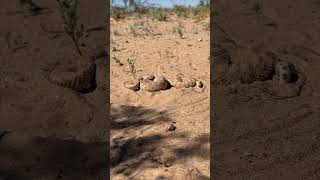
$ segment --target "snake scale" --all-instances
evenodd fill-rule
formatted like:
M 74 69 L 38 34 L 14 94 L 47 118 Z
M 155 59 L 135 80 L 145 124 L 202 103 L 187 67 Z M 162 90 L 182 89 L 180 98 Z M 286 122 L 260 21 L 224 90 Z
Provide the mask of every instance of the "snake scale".
M 77 55 L 72 57 L 73 58 L 69 62 L 59 63 L 54 66 L 46 75 L 48 81 L 56 85 L 74 90 L 79 92 L 83 92 L 89 89 L 95 85 L 96 72 L 97 66 L 96 68 L 95 60 L 103 57 L 108 56 L 108 51 L 102 50 L 91 56 L 81 56 Z
M 305 78 L 302 72 L 298 72 L 294 64 L 280 59 L 278 57 L 274 52 L 270 51 L 266 51 L 258 53 L 248 48 L 241 48 L 237 49 L 233 58 L 230 54 L 223 46 L 219 45 L 215 45 L 213 49 L 214 51 L 213 55 L 214 65 L 214 77 L 212 83 L 216 86 L 227 86 L 235 84 L 251 84 L 255 82 L 263 82 L 268 80 L 272 81 L 270 90 L 273 95 L 279 97 L 289 97 L 298 96 L 305 81 Z
M 277 61 L 276 55 L 271 52 L 267 52 L 259 54 L 255 53 L 249 49 L 239 49 L 236 55 L 236 59 L 231 60 L 230 56 L 226 50 L 221 47 L 217 47 L 216 54 L 214 53 L 215 68 L 214 71 L 216 76 L 214 78 L 213 83 L 217 85 L 221 85 L 223 86 L 232 84 L 238 82 L 245 83 L 249 84 L 255 81 L 263 81 L 267 80 L 272 79 L 275 72 L 275 65 Z M 218 50 L 222 48 L 224 50 Z

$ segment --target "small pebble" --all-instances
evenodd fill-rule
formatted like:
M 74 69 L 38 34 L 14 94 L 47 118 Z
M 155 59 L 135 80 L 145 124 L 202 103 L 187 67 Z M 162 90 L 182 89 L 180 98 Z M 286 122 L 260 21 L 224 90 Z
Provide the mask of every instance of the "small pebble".
M 174 124 L 176 123 L 174 122 L 173 121 L 167 130 L 168 131 L 175 131 L 176 130 L 176 126 Z
M 204 91 L 204 87 L 202 82 L 199 80 L 198 81 L 197 79 L 196 84 L 194 88 L 194 91 L 200 93 Z
M 196 87 L 201 88 L 203 88 L 203 83 L 199 80 L 197 80 L 196 83 Z

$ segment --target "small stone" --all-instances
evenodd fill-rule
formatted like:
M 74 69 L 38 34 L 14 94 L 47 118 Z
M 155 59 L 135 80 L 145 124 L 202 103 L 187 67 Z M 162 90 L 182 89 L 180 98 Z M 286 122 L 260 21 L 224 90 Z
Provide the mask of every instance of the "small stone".
M 169 131 L 175 131 L 176 129 L 175 122 L 172 122 L 168 129 L 166 130 Z
M 196 84 L 194 88 L 194 91 L 200 93 L 204 91 L 204 87 L 203 83 L 199 80 L 198 81 L 197 79 Z
M 199 80 L 197 80 L 196 83 L 196 87 L 201 88 L 203 88 L 203 83 Z

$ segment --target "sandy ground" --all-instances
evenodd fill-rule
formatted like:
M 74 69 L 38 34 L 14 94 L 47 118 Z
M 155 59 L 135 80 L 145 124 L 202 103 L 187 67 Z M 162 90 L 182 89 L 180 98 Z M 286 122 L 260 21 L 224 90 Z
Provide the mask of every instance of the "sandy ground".
M 76 61 L 78 59 L 70 59 L 70 55 L 74 52 L 71 48 L 72 44 L 68 37 L 63 33 L 62 21 L 55 1 L 33 1 L 41 7 L 45 8 L 40 14 L 33 16 L 20 12 L 18 1 L 4 0 L 0 8 L 0 19 L 1 25 L 0 42 L 0 112 L 1 116 L 0 125 L 0 179 L 103 179 L 107 171 L 106 144 L 108 133 L 106 106 L 108 99 L 106 91 L 107 87 L 105 62 L 101 60 L 96 61 L 98 67 L 97 74 L 97 81 L 98 87 L 92 92 L 85 94 L 77 93 L 69 89 L 59 87 L 48 82 L 44 75 L 44 69 L 50 67 L 50 63 L 57 62 L 64 63 L 64 60 Z M 80 21 L 87 27 L 101 26 L 106 27 L 105 3 L 95 3 L 84 0 L 80 2 Z M 94 51 L 102 48 L 107 44 L 104 27 L 98 31 L 91 31 L 85 41 L 88 48 Z M 48 31 L 41 27 L 46 27 Z
M 177 21 L 162 22 L 142 21 L 161 35 L 146 35 L 134 37 L 128 26 L 140 20 L 111 21 L 112 48 L 110 65 L 111 89 L 111 164 L 112 179 L 188 179 L 209 179 L 209 98 L 209 32 L 205 27 L 208 21 L 198 22 L 189 19 L 181 20 L 186 29 L 185 39 L 180 39 L 178 34 L 173 32 L 172 27 L 177 25 Z M 234 43 L 260 50 L 274 50 L 280 58 L 290 61 L 305 72 L 308 80 L 299 97 L 279 100 L 260 100 L 253 98 L 248 91 L 245 97 L 228 91 L 229 87 L 214 87 L 212 122 L 214 128 L 211 155 L 213 159 L 211 178 L 220 179 L 320 179 L 319 152 L 319 86 L 318 77 L 320 72 L 319 65 L 319 3 L 315 1 L 256 1 L 252 0 L 244 1 L 219 0 L 215 2 L 214 16 L 211 18 L 215 42 L 221 43 L 232 53 L 237 49 Z M 106 121 L 105 105 L 108 98 L 105 92 L 108 84 L 104 80 L 104 61 L 97 60 L 98 69 L 97 74 L 98 88 L 89 94 L 80 94 L 51 84 L 43 77 L 42 68 L 64 56 L 68 57 L 70 43 L 67 37 L 56 32 L 46 32 L 40 27 L 40 22 L 52 30 L 60 30 L 61 20 L 58 16 L 56 3 L 52 1 L 34 1 L 47 8 L 41 15 L 24 17 L 16 11 L 18 6 L 15 1 L 5 0 L 0 8 L 0 19 L 2 30 L 0 34 L 1 47 L 0 96 L 1 131 L 0 136 L 0 178 L 5 179 L 98 179 L 103 177 L 107 168 L 105 145 L 108 127 Z M 141 91 L 133 92 L 123 87 L 123 82 L 133 79 L 128 70 L 127 58 L 135 51 L 137 58 L 136 67 L 140 75 L 151 73 L 173 77 L 178 76 L 195 76 L 203 81 L 207 89 L 202 93 L 195 93 L 189 89 L 179 90 L 173 88 L 162 92 L 150 93 Z M 105 4 L 97 5 L 92 1 L 84 0 L 81 10 L 83 20 L 88 27 L 105 24 Z M 92 32 L 88 39 L 88 47 L 93 50 L 101 48 L 105 42 L 105 34 Z M 177 129 L 173 132 L 164 132 L 173 121 Z M 253 89 L 253 85 L 248 85 L 246 89 Z M 124 65 L 119 65 L 113 56 Z
M 209 143 L 210 127 L 210 66 L 209 58 L 210 52 L 209 45 L 210 41 L 209 18 L 198 21 L 191 18 L 181 19 L 171 16 L 168 22 L 154 21 L 150 18 L 141 19 L 133 17 L 117 21 L 111 18 L 111 66 L 110 77 L 111 123 L 111 180 L 122 179 L 209 179 L 210 175 Z M 172 88 L 167 90 L 157 92 L 135 91 L 125 88 L 124 82 L 134 80 L 129 71 L 127 59 L 131 56 L 136 56 L 135 67 L 139 76 L 153 74 L 157 76 L 162 75 L 170 81 L 179 76 L 183 78 L 193 77 L 202 81 L 205 86 L 205 91 L 201 93 L 194 92 L 191 88 L 183 89 Z M 180 22 L 183 27 L 183 39 L 174 30 Z M 176 130 L 171 132 L 165 131 L 175 121 Z M 142 29 L 147 27 L 154 33 Z M 133 31 L 130 27 L 143 27 L 137 28 Z
M 248 91 L 241 92 L 242 95 L 236 93 L 230 94 L 227 87 L 213 87 L 214 94 L 212 102 L 216 113 L 211 122 L 214 129 L 212 149 L 213 162 L 212 166 L 214 170 L 210 176 L 215 179 L 319 179 L 320 174 L 319 167 L 320 156 L 318 152 L 320 147 L 319 138 L 319 119 L 320 115 L 319 106 L 319 79 L 320 68 L 319 54 L 320 50 L 319 37 L 319 1 L 277 1 L 273 0 L 263 1 L 238 1 L 226 0 L 224 1 L 216 1 L 214 5 L 215 10 L 212 19 L 212 30 L 215 42 L 221 44 L 227 48 L 232 55 L 237 48 L 235 44 L 261 51 L 271 50 L 277 53 L 279 58 L 293 63 L 306 75 L 307 79 L 300 96 L 294 98 L 278 100 L 261 100 L 254 98 L 252 93 Z M 246 86 L 246 90 L 252 90 L 257 86 L 253 84 Z M 241 54 L 231 56 L 233 58 L 240 58 Z M 255 91 L 259 94 L 263 92 Z

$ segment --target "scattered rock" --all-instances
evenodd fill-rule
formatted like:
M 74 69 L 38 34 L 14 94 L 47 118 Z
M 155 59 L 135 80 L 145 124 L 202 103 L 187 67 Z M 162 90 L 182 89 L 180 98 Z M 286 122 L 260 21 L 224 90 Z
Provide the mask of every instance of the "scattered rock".
M 197 79 L 196 84 L 194 88 L 194 91 L 199 93 L 204 91 L 204 86 L 202 82 L 203 81 L 198 80 Z
M 175 122 L 172 122 L 169 127 L 169 129 L 168 127 L 166 131 L 175 131 L 176 129 Z

